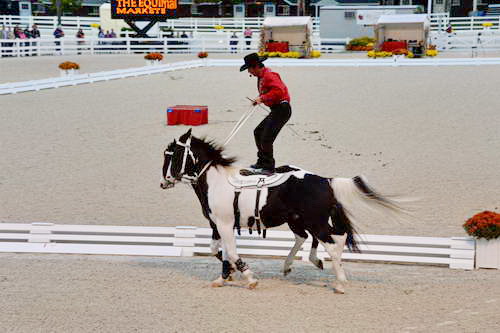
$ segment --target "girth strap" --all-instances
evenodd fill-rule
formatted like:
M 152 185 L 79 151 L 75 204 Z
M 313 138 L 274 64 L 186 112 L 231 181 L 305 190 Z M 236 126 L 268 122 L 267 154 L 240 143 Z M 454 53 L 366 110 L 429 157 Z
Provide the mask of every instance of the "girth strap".
M 239 205 L 238 203 L 239 199 L 240 191 L 235 191 L 235 194 L 233 202 L 233 206 L 235 221 L 234 228 L 238 229 L 237 230 L 238 235 L 241 235 L 240 215 Z

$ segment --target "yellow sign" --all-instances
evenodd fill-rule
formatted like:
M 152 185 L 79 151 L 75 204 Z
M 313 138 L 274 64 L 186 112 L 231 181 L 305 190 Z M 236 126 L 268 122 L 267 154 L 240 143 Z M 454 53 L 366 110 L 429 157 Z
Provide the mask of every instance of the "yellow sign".
M 128 18 L 135 19 L 143 17 L 147 18 L 170 17 L 174 16 L 178 5 L 176 0 L 111 0 L 111 8 L 112 18 Z

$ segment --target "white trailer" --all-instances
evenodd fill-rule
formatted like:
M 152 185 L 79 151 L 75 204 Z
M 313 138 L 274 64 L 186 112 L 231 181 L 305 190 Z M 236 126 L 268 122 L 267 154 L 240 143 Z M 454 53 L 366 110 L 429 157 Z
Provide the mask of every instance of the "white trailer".
M 400 14 L 414 14 L 422 7 L 416 6 L 324 6 L 320 8 L 320 37 L 326 39 L 355 38 L 365 36 L 374 36 L 374 31 L 373 27 L 381 15 Z

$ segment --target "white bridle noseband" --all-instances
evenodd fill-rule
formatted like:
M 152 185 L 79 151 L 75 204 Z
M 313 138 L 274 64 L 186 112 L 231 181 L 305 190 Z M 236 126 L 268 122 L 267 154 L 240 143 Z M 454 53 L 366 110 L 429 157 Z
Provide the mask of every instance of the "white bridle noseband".
M 194 172 L 194 176 L 189 175 L 185 174 L 185 170 L 188 156 L 190 157 L 194 166 L 198 162 L 191 149 L 190 150 L 191 140 L 191 135 L 186 141 L 186 143 L 179 142 L 175 141 L 175 144 L 185 148 L 184 149 L 182 164 L 179 174 L 181 177 L 181 181 L 185 181 L 191 184 L 195 184 L 198 180 L 206 171 L 210 165 L 211 161 L 207 162 L 199 173 Z M 171 160 L 168 168 L 166 177 L 172 177 L 171 172 L 172 160 Z M 173 152 L 167 151 L 166 150 L 165 155 L 173 155 Z

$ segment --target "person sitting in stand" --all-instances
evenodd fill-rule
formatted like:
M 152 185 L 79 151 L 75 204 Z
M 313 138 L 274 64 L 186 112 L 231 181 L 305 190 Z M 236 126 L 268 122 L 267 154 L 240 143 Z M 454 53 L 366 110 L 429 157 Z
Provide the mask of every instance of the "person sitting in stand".
M 286 86 L 281 79 L 280 75 L 265 67 L 263 63 L 268 57 L 261 57 L 255 52 L 244 57 L 244 64 L 240 68 L 240 72 L 247 70 L 252 75 L 257 77 L 257 83 L 259 95 L 254 101 L 254 105 L 263 103 L 271 109 L 270 113 L 266 117 L 254 130 L 254 136 L 258 151 L 258 162 L 250 167 L 263 174 L 270 174 L 274 173 L 275 167 L 275 161 L 273 155 L 273 143 L 281 130 L 291 116 L 290 97 Z

